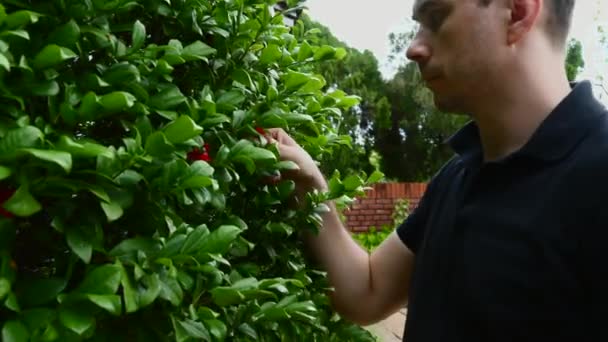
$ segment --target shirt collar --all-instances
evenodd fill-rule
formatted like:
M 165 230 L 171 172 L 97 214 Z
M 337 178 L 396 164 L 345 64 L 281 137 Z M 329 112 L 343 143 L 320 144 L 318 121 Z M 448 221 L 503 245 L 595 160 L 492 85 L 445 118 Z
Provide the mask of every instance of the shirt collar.
M 572 90 L 547 117 L 524 146 L 509 157 L 524 156 L 544 161 L 552 161 L 560 159 L 568 154 L 587 134 L 594 125 L 598 117 L 606 114 L 606 109 L 598 100 L 594 98 L 590 81 L 585 81 L 571 84 Z M 454 151 L 466 162 L 481 161 L 482 150 L 479 132 L 475 122 L 470 122 L 450 138 L 448 142 Z

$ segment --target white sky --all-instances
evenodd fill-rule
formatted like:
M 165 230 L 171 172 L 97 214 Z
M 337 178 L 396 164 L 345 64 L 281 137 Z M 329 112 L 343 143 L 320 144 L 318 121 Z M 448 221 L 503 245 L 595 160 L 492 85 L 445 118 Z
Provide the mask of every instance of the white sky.
M 306 5 L 309 9 L 309 15 L 315 20 L 328 27 L 336 37 L 351 46 L 360 50 L 368 49 L 373 52 L 378 59 L 381 67 L 381 71 L 386 78 L 392 76 L 396 66 L 388 64 L 387 57 L 389 50 L 388 34 L 392 32 L 404 32 L 406 25 L 406 20 L 411 17 L 413 0 L 307 0 Z M 578 79 L 588 79 L 595 83 L 602 82 L 599 77 L 603 75 L 603 84 L 608 90 L 608 46 L 600 47 L 598 25 L 608 29 L 608 0 L 578 0 L 576 3 L 571 33 L 571 37 L 578 39 L 583 44 L 583 55 L 586 65 Z M 594 92 L 604 103 L 608 103 L 608 96 L 599 89 Z

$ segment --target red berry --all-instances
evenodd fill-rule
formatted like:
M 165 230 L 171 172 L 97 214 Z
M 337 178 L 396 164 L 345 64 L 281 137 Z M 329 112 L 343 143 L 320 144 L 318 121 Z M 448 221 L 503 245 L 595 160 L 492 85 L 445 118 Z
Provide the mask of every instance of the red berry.
M 7 218 L 13 218 L 15 214 L 13 214 L 2 207 L 2 206 L 8 199 L 12 197 L 15 192 L 15 190 L 4 188 L 5 189 L 0 189 L 0 215 L 1 215 Z
M 255 129 L 258 133 L 262 135 L 266 135 L 266 133 L 264 129 L 265 128 L 260 127 L 256 127 Z

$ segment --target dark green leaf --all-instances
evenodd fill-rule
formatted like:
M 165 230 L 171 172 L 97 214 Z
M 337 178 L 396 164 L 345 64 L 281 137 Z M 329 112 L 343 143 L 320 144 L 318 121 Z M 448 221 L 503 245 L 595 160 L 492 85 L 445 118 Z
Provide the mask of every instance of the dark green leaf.
M 100 204 L 109 222 L 115 221 L 121 217 L 122 217 L 123 213 L 124 213 L 122 208 L 118 203 L 114 202 L 100 202 Z
M 13 12 L 4 18 L 4 22 L 5 26 L 9 29 L 13 29 L 22 27 L 31 23 L 36 23 L 41 15 L 32 11 L 22 10 Z
M 163 90 L 159 93 L 151 97 L 148 104 L 151 107 L 157 109 L 164 110 L 173 108 L 182 103 L 186 101 L 186 98 L 176 86 L 171 86 Z
M 13 320 L 14 321 L 7 321 L 4 325 L 2 331 L 2 342 L 25 342 L 29 341 L 29 333 L 26 327 L 22 322 Z
M 160 282 L 160 297 L 168 301 L 175 306 L 179 306 L 183 298 L 183 292 L 177 280 L 172 278 L 164 277 Z
M 159 157 L 164 156 L 174 151 L 174 147 L 173 146 L 162 132 L 155 132 L 150 135 L 146 141 L 145 149 L 150 155 Z
M 57 295 L 61 293 L 65 288 L 67 284 L 66 279 L 56 278 L 47 278 L 45 279 L 40 279 L 30 280 L 20 285 L 21 290 L 20 298 L 23 306 L 28 307 L 33 307 L 45 304 L 56 299 Z
M 37 128 L 33 126 L 26 126 L 8 131 L 2 140 L 0 140 L 0 159 L 11 159 L 16 155 L 16 151 L 20 148 L 28 148 L 37 146 L 44 137 L 43 133 Z
M 12 172 L 13 171 L 9 168 L 2 166 L 0 166 L 0 181 L 5 179 L 11 176 Z
M 185 47 L 184 48 L 181 55 L 186 61 L 199 60 L 206 60 L 205 57 L 216 53 L 216 49 L 215 49 L 200 41 L 197 41 Z
M 242 323 L 238 328 L 239 331 L 254 340 L 258 340 L 258 336 L 256 330 L 253 328 L 247 323 Z
M 199 126 L 188 116 L 181 116 L 175 120 L 165 127 L 164 132 L 165 136 L 170 143 L 180 143 L 200 135 L 203 131 L 203 128 Z
M 0 278 L 0 300 L 3 300 L 7 294 L 9 294 L 11 290 L 11 284 L 8 279 L 4 278 Z
M 182 246 L 180 253 L 183 254 L 191 254 L 199 251 L 203 247 L 205 238 L 209 233 L 208 229 L 205 225 L 201 225 L 189 233 L 187 237 Z
M 52 67 L 57 65 L 67 60 L 75 58 L 77 56 L 74 52 L 67 48 L 59 46 L 55 44 L 51 44 L 42 49 L 34 59 L 33 66 L 37 69 L 44 69 Z
M 76 22 L 72 19 L 67 23 L 59 27 L 54 31 L 50 35 L 48 41 L 51 43 L 57 44 L 61 46 L 66 46 L 70 47 L 74 45 L 79 40 L 80 36 L 80 28 Z
M 67 328 L 80 335 L 84 334 L 86 332 L 90 329 L 94 327 L 95 320 L 91 313 L 81 308 L 76 308 L 64 307 L 59 310 L 59 318 L 62 324 Z
M 132 44 L 131 51 L 135 51 L 142 47 L 145 41 L 146 35 L 146 30 L 144 25 L 138 20 L 137 19 L 133 26 L 132 33 Z
M 38 159 L 45 161 L 54 163 L 63 168 L 65 172 L 70 173 L 72 166 L 72 161 L 71 154 L 66 152 L 53 150 L 42 150 L 29 148 L 27 149 L 21 149 L 20 151 L 30 155 Z
M 183 321 L 178 321 L 178 323 L 185 331 L 190 337 L 207 341 L 211 341 L 211 337 L 207 329 L 201 322 L 197 322 L 192 320 L 187 320 Z
M 122 310 L 122 304 L 120 296 L 116 295 L 101 295 L 87 294 L 86 297 L 88 299 L 93 303 L 103 309 L 104 309 L 114 315 L 120 315 Z
M 30 216 L 36 213 L 42 209 L 42 207 L 38 201 L 31 195 L 26 187 L 22 186 L 5 202 L 1 205 L 9 211 L 17 216 L 25 217 Z
M 278 46 L 274 44 L 269 44 L 262 52 L 259 61 L 262 64 L 268 64 L 276 62 L 277 60 L 281 58 L 283 54 L 279 46 Z
M 230 246 L 231 243 L 237 238 L 241 231 L 241 229 L 235 226 L 228 225 L 224 225 L 211 232 L 209 235 L 207 235 L 199 250 L 199 253 L 222 254 L 226 252 Z
M 122 111 L 133 106 L 136 100 L 135 96 L 131 94 L 126 92 L 118 91 L 119 92 L 114 92 L 104 95 L 99 98 L 98 102 L 103 108 L 109 112 L 113 113 Z
M 91 241 L 83 234 L 79 228 L 69 228 L 66 233 L 68 245 L 75 254 L 88 265 L 91 259 L 93 246 Z
M 86 275 L 81 285 L 77 288 L 77 292 L 88 294 L 98 294 L 102 295 L 109 294 L 115 294 L 119 286 L 121 278 L 121 269 L 115 265 L 104 265 L 94 269 Z
M 49 81 L 43 81 L 30 85 L 29 88 L 33 95 L 40 96 L 54 96 L 58 94 L 60 90 L 59 85 L 55 80 L 51 80 Z
M 211 319 L 209 320 L 204 320 L 204 322 L 207 328 L 211 334 L 214 338 L 220 341 L 226 340 L 227 330 L 226 324 L 219 320 L 215 319 Z
M 108 148 L 102 145 L 96 143 L 88 142 L 77 142 L 73 141 L 69 136 L 62 135 L 59 140 L 55 147 L 60 150 L 68 152 L 75 157 L 96 157 L 99 155 L 105 155 L 109 154 Z
M 124 240 L 117 245 L 111 250 L 110 249 L 109 255 L 115 257 L 121 257 L 139 251 L 143 252 L 149 255 L 157 253 L 160 249 L 160 246 L 158 242 L 151 238 L 146 238 L 142 237 L 140 238 L 136 238 Z

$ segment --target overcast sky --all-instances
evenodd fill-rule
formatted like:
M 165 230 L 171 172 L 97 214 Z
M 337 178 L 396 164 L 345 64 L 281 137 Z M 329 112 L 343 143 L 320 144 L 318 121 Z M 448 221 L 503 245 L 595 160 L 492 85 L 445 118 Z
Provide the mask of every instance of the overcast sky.
M 407 19 L 411 17 L 413 0 L 306 0 L 310 17 L 330 28 L 335 36 L 349 45 L 360 50 L 368 49 L 374 53 L 380 62 L 382 74 L 389 78 L 394 72 L 395 67 L 388 64 L 386 59 L 389 49 L 388 34 L 405 30 Z M 601 48 L 599 40 L 598 25 L 608 28 L 608 0 L 576 0 L 571 36 L 581 41 L 584 49 L 583 53 L 586 67 L 579 78 L 589 79 L 594 82 L 599 82 L 598 76 L 604 75 L 604 84 L 608 89 L 608 47 Z M 608 96 L 600 94 L 599 89 L 595 93 L 602 96 L 603 103 L 608 103 Z

